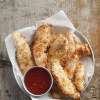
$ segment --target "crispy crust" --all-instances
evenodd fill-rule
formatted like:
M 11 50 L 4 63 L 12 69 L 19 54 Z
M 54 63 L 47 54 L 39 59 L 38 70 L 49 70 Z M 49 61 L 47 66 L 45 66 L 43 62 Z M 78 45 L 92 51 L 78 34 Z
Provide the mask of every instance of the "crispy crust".
M 24 75 L 32 66 L 33 68 L 34 63 L 33 65 L 33 62 L 31 54 L 30 48 L 26 40 L 21 34 L 22 33 L 16 32 L 12 34 L 12 36 L 14 40 L 16 47 L 16 55 L 17 61 L 21 70 L 21 71 Z
M 65 96 L 69 96 L 75 99 L 80 98 L 80 94 L 76 89 L 72 82 L 70 81 L 72 80 L 69 80 L 67 75 L 61 66 L 59 62 L 59 61 L 54 59 L 52 63 L 53 63 L 52 68 L 52 73 L 54 77 L 54 78 L 56 81 L 58 86 L 62 92 Z
M 52 27 L 51 25 L 43 25 L 41 26 L 36 30 L 35 35 L 35 39 L 34 43 L 32 43 L 31 47 L 32 45 L 32 54 L 35 60 L 36 64 L 36 65 L 40 66 L 44 66 L 44 68 L 47 64 L 47 50 L 50 44 L 51 39 Z

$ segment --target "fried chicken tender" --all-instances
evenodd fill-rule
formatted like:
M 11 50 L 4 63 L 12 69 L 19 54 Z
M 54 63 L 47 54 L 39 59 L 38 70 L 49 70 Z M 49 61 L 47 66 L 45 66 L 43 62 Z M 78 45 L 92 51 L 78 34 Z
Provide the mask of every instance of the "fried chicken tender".
M 52 59 L 52 67 L 51 71 L 52 69 L 52 73 L 54 77 L 54 78 L 57 82 L 57 84 L 60 89 L 65 96 L 69 96 L 75 99 L 76 99 L 80 98 L 80 94 L 76 89 L 74 85 L 70 79 L 69 81 L 69 79 L 66 72 L 64 70 L 60 64 L 59 60 L 55 59 Z
M 36 64 L 36 65 L 40 66 L 44 66 L 45 67 L 47 63 L 47 50 L 50 44 L 52 37 L 51 39 L 52 27 L 51 25 L 43 25 L 39 27 L 36 31 L 35 36 L 35 40 L 32 45 L 32 54 L 35 60 Z
M 19 65 L 19 67 L 21 70 L 22 74 L 25 74 L 32 66 L 33 68 L 34 63 L 33 65 L 33 62 L 31 54 L 30 48 L 26 40 L 22 35 L 21 33 L 17 32 L 16 32 L 12 34 L 12 37 L 15 43 L 16 49 L 16 55 L 17 61 Z
M 84 77 L 85 79 L 85 74 L 84 69 L 85 71 L 85 66 L 83 64 L 79 63 L 78 62 L 77 67 L 75 73 L 75 77 L 74 82 L 77 89 L 77 90 L 81 92 L 82 91 L 84 91 L 85 87 L 85 81 Z

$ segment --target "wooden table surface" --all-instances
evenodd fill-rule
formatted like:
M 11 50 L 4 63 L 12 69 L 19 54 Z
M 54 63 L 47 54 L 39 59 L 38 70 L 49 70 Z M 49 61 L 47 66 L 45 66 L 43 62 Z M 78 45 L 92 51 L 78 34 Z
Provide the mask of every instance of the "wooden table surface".
M 0 0 L 0 100 L 30 100 L 30 99 L 26 94 L 21 91 L 15 80 L 14 76 L 12 72 L 12 68 L 9 60 L 7 54 L 4 42 L 4 38 L 10 33 L 17 29 L 22 28 L 27 26 L 31 26 L 36 20 L 39 20 L 47 18 L 47 17 L 52 15 L 60 10 L 64 10 L 65 12 L 71 20 L 77 29 L 83 33 L 89 40 L 93 48 L 95 55 L 96 63 L 95 68 L 95 72 L 92 80 L 90 84 L 84 93 L 84 95 L 82 98 L 82 100 L 100 100 L 100 0 Z

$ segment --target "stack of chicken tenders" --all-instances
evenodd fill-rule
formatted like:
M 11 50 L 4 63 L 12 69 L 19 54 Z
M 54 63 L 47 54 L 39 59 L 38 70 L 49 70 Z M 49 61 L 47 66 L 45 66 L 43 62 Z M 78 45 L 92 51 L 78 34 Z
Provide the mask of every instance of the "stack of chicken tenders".
M 34 36 L 33 36 L 31 45 L 29 45 L 26 38 L 22 34 L 18 32 L 14 32 L 12 35 L 16 48 L 16 58 L 20 69 L 23 74 L 24 74 L 31 68 L 35 66 L 44 67 L 48 69 L 51 73 L 52 74 L 54 79 L 54 83 L 50 92 L 50 94 L 53 98 L 58 99 L 62 99 L 66 97 L 70 97 L 76 100 L 76 99 L 80 99 L 80 94 L 85 88 L 85 77 L 84 73 L 85 69 L 85 65 L 81 63 L 80 59 L 87 56 L 91 56 L 90 48 L 89 48 L 88 44 L 82 43 L 80 39 L 73 33 L 67 31 L 63 33 L 61 32 L 55 32 L 53 26 L 48 24 L 44 24 L 40 26 L 39 26 L 35 32 Z

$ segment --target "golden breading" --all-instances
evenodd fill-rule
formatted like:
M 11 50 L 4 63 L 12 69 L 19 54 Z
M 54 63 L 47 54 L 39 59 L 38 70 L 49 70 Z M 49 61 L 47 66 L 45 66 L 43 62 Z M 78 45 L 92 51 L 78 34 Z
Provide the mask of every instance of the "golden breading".
M 76 53 L 79 57 L 90 56 L 91 54 L 90 48 L 89 48 L 88 44 L 84 44 L 80 43 L 82 44 L 77 44 L 76 47 Z
M 46 45 L 43 43 L 38 43 L 34 45 L 33 50 L 33 54 L 34 52 L 33 56 L 35 60 L 36 65 L 41 66 L 45 66 L 47 63 L 47 52 L 46 54 L 47 45 Z
M 32 54 L 35 60 L 36 64 L 36 65 L 41 66 L 46 66 L 47 62 L 47 50 L 49 46 L 51 41 L 51 37 L 52 29 L 51 25 L 43 25 L 39 27 L 36 31 L 35 36 L 35 40 L 33 44 L 32 45 Z
M 52 73 L 54 77 L 54 78 L 57 82 L 57 84 L 60 89 L 65 96 L 69 96 L 75 99 L 76 99 L 80 98 L 80 94 L 76 89 L 74 85 L 71 80 L 70 81 L 67 75 L 67 74 L 62 67 L 59 62 L 60 61 L 56 59 L 52 59 L 52 67 L 51 71 L 52 69 Z
M 38 40 L 43 41 L 49 43 L 50 38 L 52 30 L 52 25 L 41 25 L 41 26 L 37 28 L 35 35 L 36 40 Z M 49 42 L 47 42 L 47 41 L 48 41 Z
M 17 61 L 21 70 L 21 71 L 24 75 L 32 66 L 33 68 L 33 62 L 31 54 L 30 48 L 27 42 L 26 43 L 26 39 L 20 34 L 22 33 L 16 32 L 12 34 L 12 36 L 16 46 L 16 55 Z
M 85 89 L 85 78 L 84 80 L 85 76 L 85 72 L 84 69 L 85 71 L 85 66 L 83 64 L 79 63 L 78 62 L 75 74 L 75 77 L 74 82 L 77 89 L 77 90 L 82 91 Z

